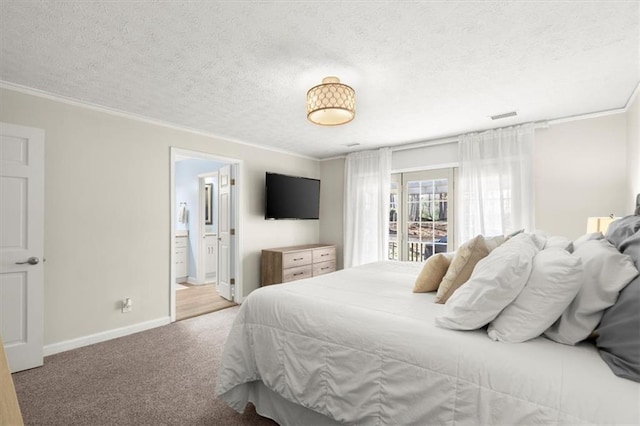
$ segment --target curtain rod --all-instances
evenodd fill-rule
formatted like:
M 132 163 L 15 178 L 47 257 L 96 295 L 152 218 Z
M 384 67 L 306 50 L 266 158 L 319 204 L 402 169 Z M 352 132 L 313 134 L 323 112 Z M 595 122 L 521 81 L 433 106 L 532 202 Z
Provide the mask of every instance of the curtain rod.
M 434 146 L 452 143 L 457 143 L 461 134 L 456 136 L 448 137 L 430 140 L 426 141 L 391 147 L 391 151 L 393 152 L 420 148 L 428 146 Z M 535 129 L 540 128 L 548 128 L 549 124 L 546 120 L 541 122 L 537 122 L 531 123 Z M 498 128 L 494 128 L 475 132 L 470 133 L 483 133 L 489 131 L 504 129 L 519 126 L 521 125 L 512 125 Z

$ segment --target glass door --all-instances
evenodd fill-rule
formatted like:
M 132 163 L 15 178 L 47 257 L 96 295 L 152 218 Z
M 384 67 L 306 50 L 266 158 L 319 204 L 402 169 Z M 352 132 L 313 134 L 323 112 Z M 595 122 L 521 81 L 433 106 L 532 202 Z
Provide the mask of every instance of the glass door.
M 402 176 L 401 174 L 391 174 L 390 194 L 389 215 L 389 247 L 388 260 L 400 260 L 398 232 L 399 216 L 401 198 Z
M 434 254 L 453 250 L 453 225 L 452 221 L 453 215 L 453 169 L 438 170 L 415 172 L 392 175 L 391 186 L 389 239 L 389 259 L 422 262 Z

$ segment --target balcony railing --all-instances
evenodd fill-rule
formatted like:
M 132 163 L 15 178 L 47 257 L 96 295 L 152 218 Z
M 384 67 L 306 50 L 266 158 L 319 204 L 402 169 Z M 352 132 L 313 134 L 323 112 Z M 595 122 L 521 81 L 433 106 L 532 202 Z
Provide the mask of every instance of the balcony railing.
M 422 262 L 431 256 L 435 253 L 447 252 L 447 243 L 430 243 L 410 242 L 408 245 L 408 255 L 407 260 L 409 261 Z M 400 256 L 397 242 L 389 242 L 388 251 L 388 260 L 398 260 Z

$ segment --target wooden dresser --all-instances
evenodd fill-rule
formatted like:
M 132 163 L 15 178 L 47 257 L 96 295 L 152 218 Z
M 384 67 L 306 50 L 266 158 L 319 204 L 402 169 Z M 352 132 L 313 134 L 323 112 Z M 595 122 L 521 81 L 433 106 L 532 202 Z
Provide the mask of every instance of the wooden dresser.
M 23 422 L 22 415 L 19 406 L 12 377 L 9 368 L 2 340 L 0 336 L 0 425 L 22 426 Z
M 325 274 L 336 270 L 336 245 L 313 244 L 269 249 L 262 250 L 261 286 L 273 284 L 283 283 Z

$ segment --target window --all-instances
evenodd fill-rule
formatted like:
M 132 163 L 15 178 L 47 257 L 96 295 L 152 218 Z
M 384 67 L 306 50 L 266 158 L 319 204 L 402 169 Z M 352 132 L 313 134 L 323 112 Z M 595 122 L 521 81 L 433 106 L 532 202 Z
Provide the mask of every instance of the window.
M 453 217 L 453 169 L 443 169 L 439 170 L 393 174 L 391 178 L 389 212 L 389 239 L 388 260 L 403 260 L 421 262 L 436 253 L 444 252 L 452 250 L 453 244 L 453 225 L 451 220 Z

